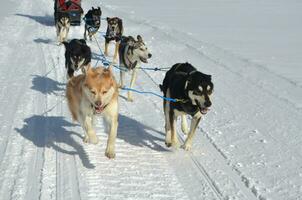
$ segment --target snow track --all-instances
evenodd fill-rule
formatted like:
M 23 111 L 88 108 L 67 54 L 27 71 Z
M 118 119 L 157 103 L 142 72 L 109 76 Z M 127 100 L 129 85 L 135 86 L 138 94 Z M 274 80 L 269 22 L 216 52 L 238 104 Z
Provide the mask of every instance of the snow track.
M 301 182 L 301 138 L 294 134 L 301 129 L 301 99 L 295 93 L 301 93 L 301 87 L 293 82 L 273 73 L 264 66 L 256 64 L 213 45 L 192 39 L 185 33 L 157 25 L 152 22 L 140 19 L 109 5 L 101 5 L 104 16 L 121 16 L 124 21 L 126 35 L 142 34 L 153 55 L 151 62 L 154 67 L 170 67 L 173 63 L 188 61 L 205 73 L 214 74 L 215 93 L 213 110 L 202 120 L 193 143 L 193 152 L 166 148 L 164 144 L 164 121 L 162 109 L 162 100 L 153 96 L 134 94 L 134 104 L 125 101 L 126 91 L 119 92 L 120 111 L 118 133 L 116 144 L 116 159 L 112 160 L 107 159 L 104 154 L 107 140 L 107 128 L 101 118 L 96 121 L 97 134 L 100 139 L 99 145 L 83 144 L 83 132 L 80 126 L 72 121 L 66 105 L 65 94 L 66 74 L 64 66 L 64 47 L 56 45 L 55 30 L 52 20 L 52 0 L 42 0 L 20 4 L 15 15 L 2 22 L 2 27 L 6 27 L 6 31 L 1 32 L 1 38 L 6 38 L 0 46 L 1 63 L 0 74 L 0 104 L 4 107 L 0 112 L 0 199 L 7 200 L 25 199 L 60 200 L 138 199 L 231 200 L 261 200 L 278 199 L 298 200 L 302 191 Z M 135 88 L 140 90 L 160 92 L 157 83 L 161 83 L 165 72 L 156 72 L 140 71 Z M 100 54 L 96 42 L 87 42 L 94 52 L 92 65 L 98 61 Z M 82 38 L 83 27 L 71 27 L 70 38 Z M 84 10 L 97 5 L 98 1 L 83 2 Z M 291 123 L 285 126 L 282 122 L 288 118 L 292 118 Z M 103 49 L 104 42 L 101 36 L 97 36 Z M 115 70 L 115 76 L 119 80 L 119 71 Z M 181 142 L 186 138 L 179 134 Z M 101 29 L 105 29 L 104 22 Z

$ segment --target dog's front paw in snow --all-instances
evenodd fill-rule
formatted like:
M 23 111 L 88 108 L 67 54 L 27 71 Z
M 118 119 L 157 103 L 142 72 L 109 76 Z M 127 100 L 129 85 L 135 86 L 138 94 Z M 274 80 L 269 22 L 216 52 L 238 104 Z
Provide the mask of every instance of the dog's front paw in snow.
M 192 147 L 192 144 L 188 143 L 184 143 L 186 144 L 182 145 L 182 148 L 186 151 L 191 151 Z
M 116 158 L 115 157 L 115 151 L 110 148 L 107 148 L 105 152 L 105 156 L 109 158 L 110 159 Z
M 180 147 L 179 142 L 178 140 L 172 140 L 171 146 L 175 149 L 178 149 Z
M 134 101 L 132 97 L 130 96 L 128 96 L 127 101 L 132 102 Z
M 90 137 L 87 135 L 86 134 L 83 140 L 85 143 L 97 144 L 99 141 L 98 137 L 96 136 L 92 136 Z

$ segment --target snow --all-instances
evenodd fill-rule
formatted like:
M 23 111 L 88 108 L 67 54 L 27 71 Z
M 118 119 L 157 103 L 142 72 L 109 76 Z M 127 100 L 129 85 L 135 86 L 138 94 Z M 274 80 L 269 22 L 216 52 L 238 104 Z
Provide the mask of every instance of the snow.
M 126 35 L 142 35 L 153 55 L 148 66 L 168 67 L 177 62 L 189 61 L 202 72 L 212 74 L 215 87 L 212 110 L 203 118 L 193 142 L 193 148 L 191 152 L 166 148 L 164 144 L 164 123 L 161 99 L 153 96 L 135 94 L 133 104 L 125 101 L 125 91 L 120 92 L 120 112 L 118 134 L 116 146 L 116 159 L 108 160 L 104 155 L 107 136 L 102 118 L 95 121 L 100 143 L 96 145 L 83 144 L 83 130 L 71 120 L 64 96 L 66 77 L 64 66 L 64 46 L 57 46 L 53 21 L 53 0 L 35 0 L 22 3 L 12 0 L 1 4 L 0 59 L 0 136 L 0 199 L 73 199 L 172 199 L 283 200 L 302 200 L 302 139 L 301 135 L 302 107 L 301 39 L 301 2 L 293 0 L 285 1 L 208 0 L 176 1 L 104 0 L 101 5 L 97 0 L 83 1 L 84 10 L 100 4 L 104 16 L 118 16 L 123 19 Z M 139 71 L 136 89 L 160 93 L 158 86 L 152 82 L 161 83 L 165 73 Z M 83 25 L 82 27 L 71 27 L 70 38 L 83 38 Z M 88 42 L 94 53 L 92 64 L 96 64 L 100 55 L 96 41 Z M 98 40 L 104 49 L 104 39 L 99 35 Z M 101 31 L 105 31 L 106 22 L 102 21 Z M 185 138 L 178 129 L 181 142 Z M 119 71 L 115 70 L 117 80 Z M 111 60 L 113 49 L 111 45 Z

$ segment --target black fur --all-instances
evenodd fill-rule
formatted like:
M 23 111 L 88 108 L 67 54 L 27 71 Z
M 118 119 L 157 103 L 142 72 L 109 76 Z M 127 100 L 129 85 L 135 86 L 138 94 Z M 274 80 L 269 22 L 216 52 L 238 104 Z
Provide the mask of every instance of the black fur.
M 86 30 L 88 33 L 88 35 L 92 35 L 96 33 L 100 27 L 101 25 L 101 18 L 102 12 L 100 7 L 96 8 L 92 7 L 85 15 L 85 28 L 84 37 L 85 41 L 87 39 L 86 34 Z M 90 39 L 91 41 L 91 36 Z
M 188 91 L 193 91 L 200 92 L 197 87 L 201 86 L 203 88 L 203 92 L 199 95 L 204 95 L 206 100 L 204 107 L 210 107 L 212 103 L 209 98 L 209 96 L 213 90 L 213 84 L 211 81 L 211 75 L 204 74 L 196 70 L 191 64 L 187 63 L 179 63 L 174 65 L 173 65 L 171 69 L 167 72 L 162 85 L 160 85 L 160 88 L 163 92 L 165 97 L 167 97 L 167 90 L 169 89 L 170 94 L 170 98 L 183 100 L 183 102 L 170 102 L 170 110 L 176 109 L 180 111 L 184 112 L 192 116 L 196 114 L 200 109 L 198 105 L 193 105 L 191 100 L 188 95 Z M 207 92 L 207 86 L 210 86 L 210 91 Z M 188 83 L 185 90 L 185 86 L 186 82 Z
M 87 46 L 86 41 L 83 39 L 74 39 L 69 42 L 63 42 L 64 45 L 66 50 L 65 53 L 65 67 L 66 67 L 69 78 L 73 77 L 74 71 L 76 71 L 81 68 L 88 65 L 91 61 L 91 51 L 89 46 Z M 82 59 L 84 59 L 84 61 L 82 65 L 80 66 L 78 66 L 78 62 Z M 71 60 L 72 58 L 75 62 L 75 64 L 74 65 Z

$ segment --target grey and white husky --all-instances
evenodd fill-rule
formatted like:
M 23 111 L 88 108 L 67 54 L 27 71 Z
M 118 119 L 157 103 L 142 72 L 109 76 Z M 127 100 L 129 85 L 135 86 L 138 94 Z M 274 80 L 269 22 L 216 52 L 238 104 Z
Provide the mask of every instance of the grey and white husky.
M 60 13 L 59 12 L 57 21 L 55 23 L 57 35 L 57 39 L 59 43 L 60 44 L 65 41 L 67 40 L 67 38 L 70 26 L 70 18 L 68 14 L 69 13 Z
M 151 58 L 152 54 L 149 51 L 141 36 L 139 34 L 136 41 L 132 36 L 125 37 L 124 35 L 121 39 L 121 42 L 119 46 L 119 60 L 120 66 L 123 70 L 120 70 L 120 87 L 125 87 L 124 83 L 125 73 L 127 71 L 132 71 L 132 75 L 130 84 L 130 88 L 133 88 L 134 84 L 136 80 L 137 73 L 137 69 L 139 69 L 141 65 L 141 62 L 146 63 L 147 63 L 149 58 Z M 133 99 L 131 91 L 128 91 L 128 95 L 127 100 L 129 101 L 133 101 Z

